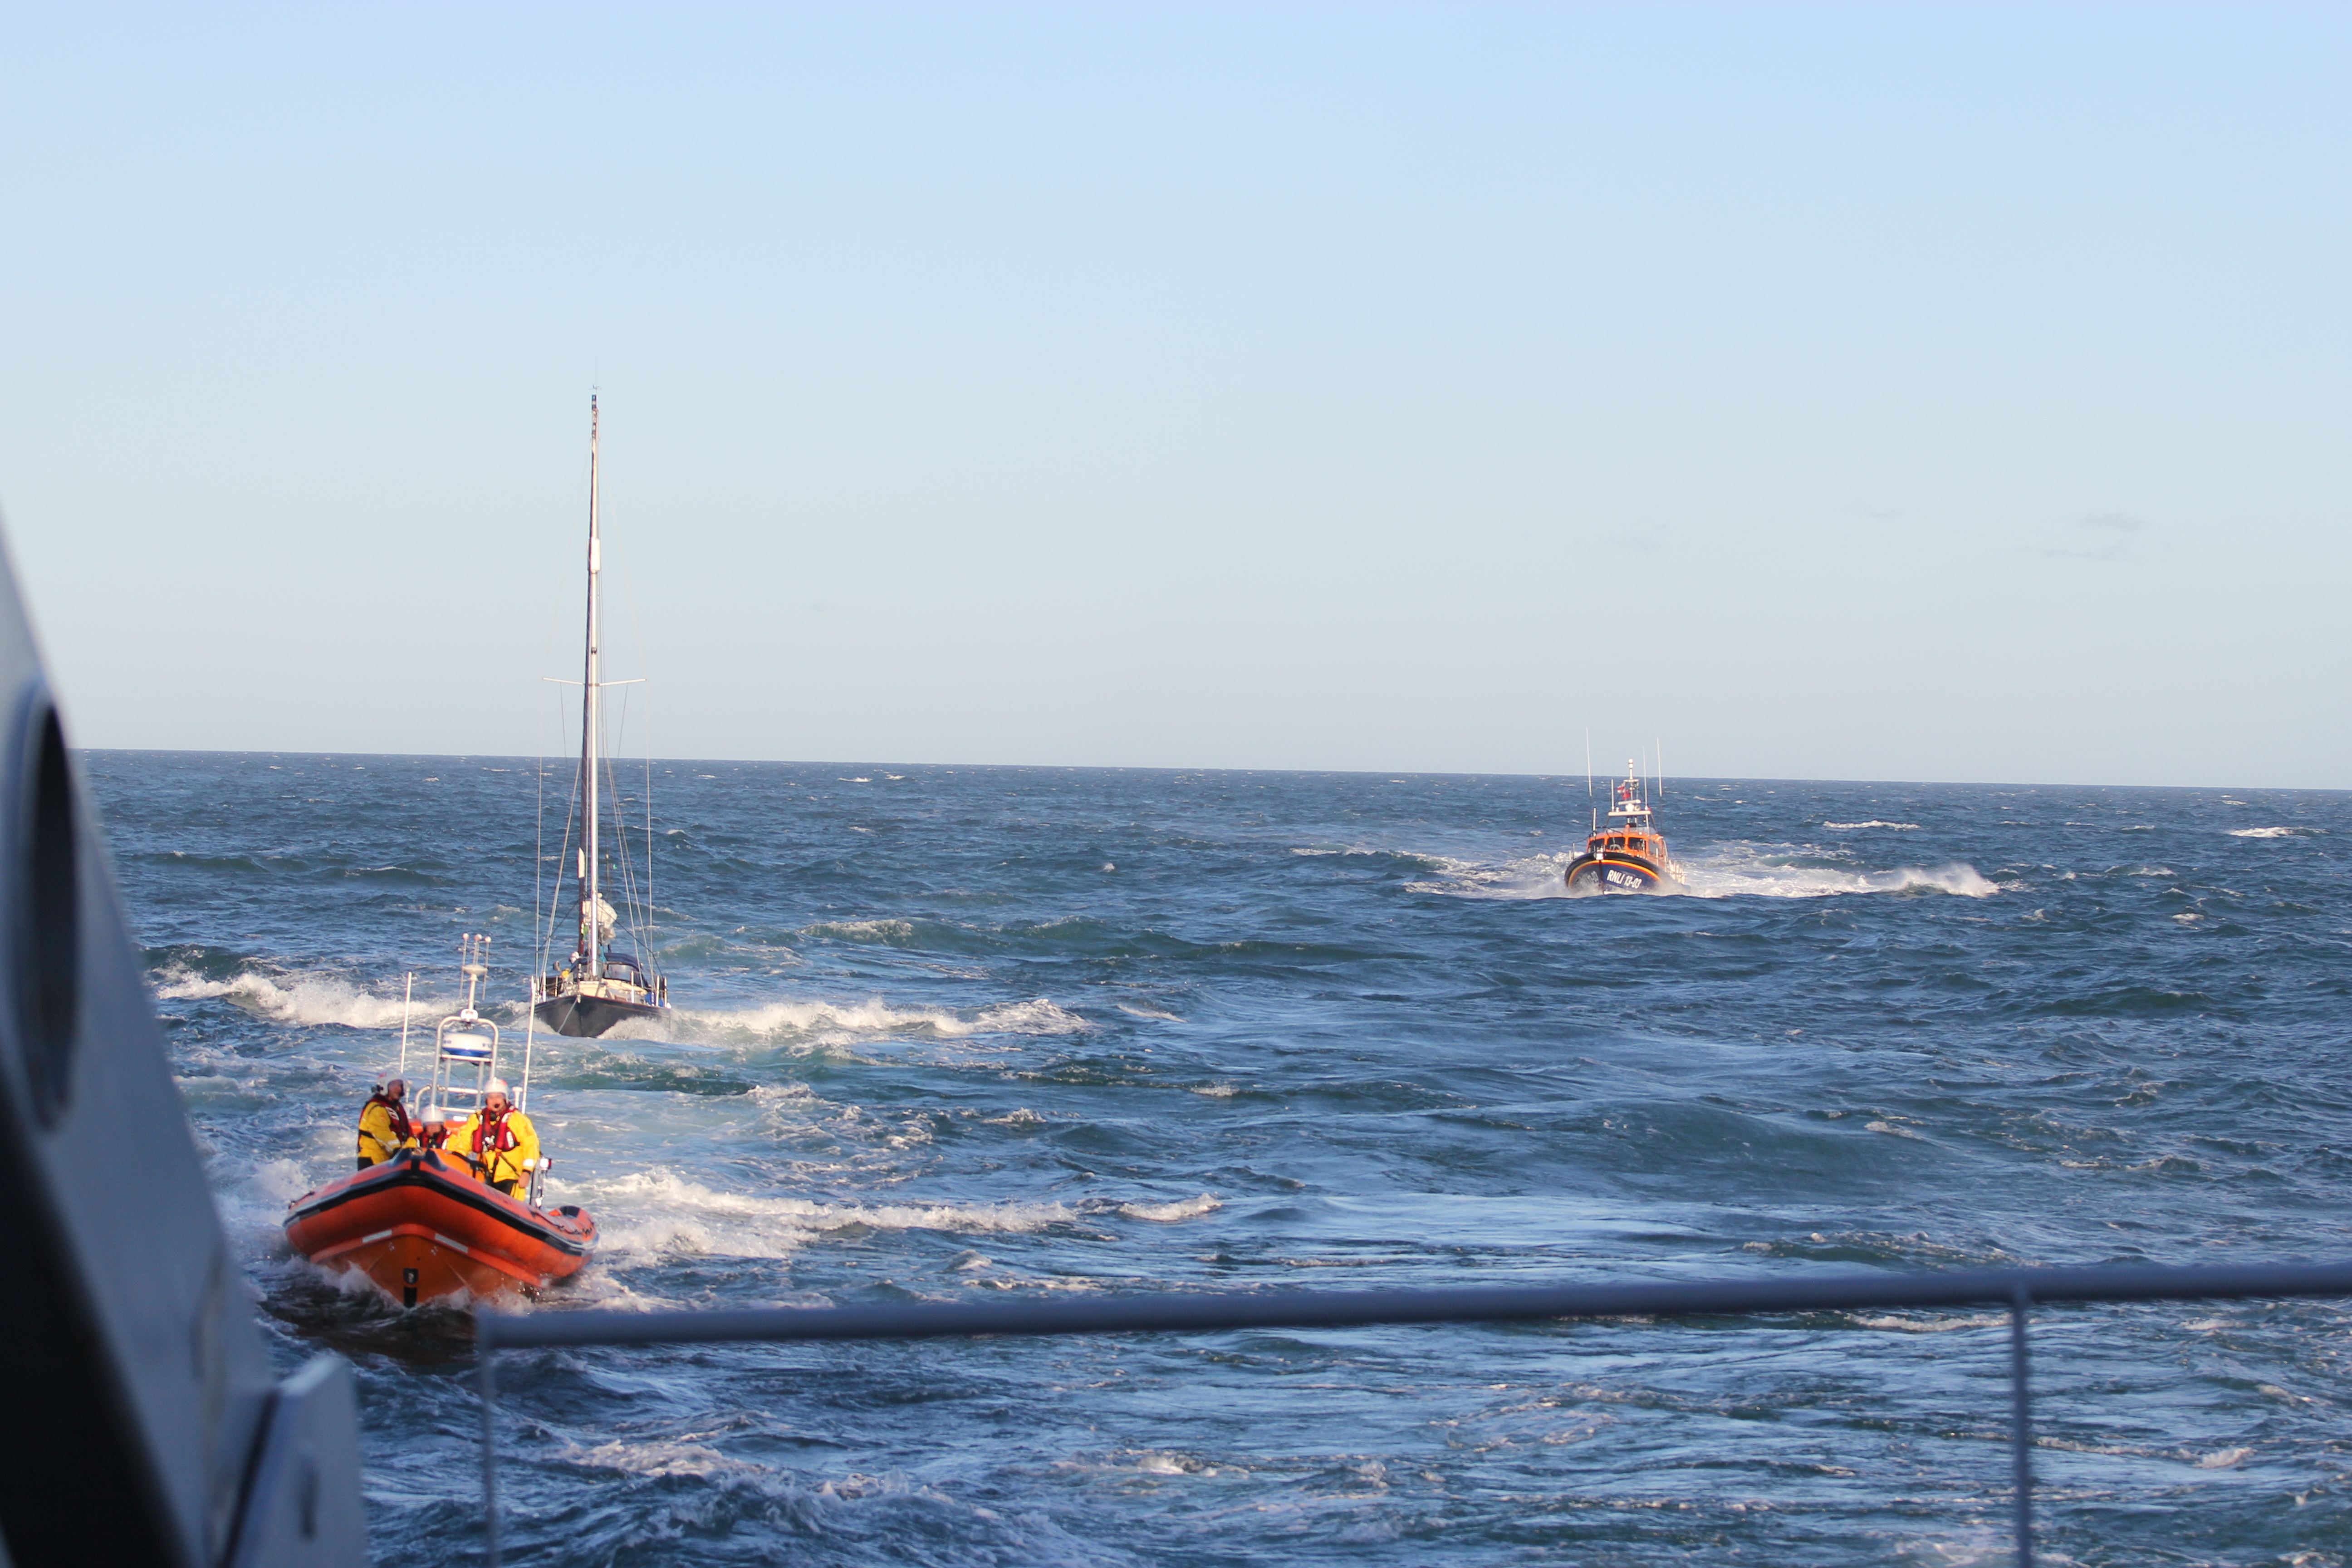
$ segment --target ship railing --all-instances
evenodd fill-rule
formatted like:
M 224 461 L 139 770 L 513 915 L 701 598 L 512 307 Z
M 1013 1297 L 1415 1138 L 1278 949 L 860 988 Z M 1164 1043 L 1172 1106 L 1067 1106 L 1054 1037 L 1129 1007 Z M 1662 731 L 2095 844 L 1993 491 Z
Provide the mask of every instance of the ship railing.
M 2001 1306 L 2009 1312 L 2012 1522 L 2017 1568 L 2033 1565 L 2033 1422 L 2027 1322 L 2032 1307 L 2048 1304 L 2352 1296 L 2352 1262 L 2316 1265 L 2033 1268 L 1905 1274 L 1837 1274 L 1687 1281 L 1375 1290 L 1144 1293 L 1097 1299 L 864 1304 L 847 1307 L 630 1313 L 597 1310 L 517 1315 L 483 1308 L 476 1316 L 486 1562 L 499 1563 L 496 1360 L 501 1351 L 549 1347 L 1160 1333 L 1591 1319 L 1730 1316 L 1867 1310 Z

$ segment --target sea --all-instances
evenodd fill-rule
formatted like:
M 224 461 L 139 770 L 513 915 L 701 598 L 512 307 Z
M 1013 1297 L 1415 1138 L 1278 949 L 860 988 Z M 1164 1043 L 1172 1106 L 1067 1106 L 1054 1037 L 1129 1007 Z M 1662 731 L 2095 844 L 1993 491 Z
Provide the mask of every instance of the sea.
M 530 1107 L 553 1161 L 549 1200 L 586 1205 L 603 1226 L 596 1258 L 531 1312 L 1003 1300 L 1169 1289 L 1339 1289 L 1750 1278 L 2053 1264 L 2321 1261 L 2352 1254 L 2350 795 L 2329 792 L 1670 779 L 1659 818 L 1689 879 L 1675 896 L 1567 898 L 1561 871 L 1591 823 L 1585 778 L 640 761 L 616 769 L 652 955 L 676 1006 L 657 1026 L 594 1040 L 530 1039 Z M 1023 1340 L 512 1352 L 497 1407 L 508 1562 L 547 1564 L 2004 1563 L 2010 1561 L 2008 1321 L 1977 1310 Z M 488 1003 L 520 1078 L 526 986 L 560 868 L 572 767 L 532 759 L 97 752 L 85 763 L 194 1129 L 281 1367 L 331 1348 L 357 1367 L 374 1560 L 469 1562 L 483 1543 L 474 1357 L 464 1311 L 398 1307 L 288 1254 L 278 1226 L 289 1200 L 348 1171 L 360 1102 L 457 1002 L 459 933 L 489 935 Z M 2345 1564 L 2352 1556 L 2352 1303 L 2308 1300 L 2043 1308 L 2032 1329 L 2042 1560 L 2088 1564 Z

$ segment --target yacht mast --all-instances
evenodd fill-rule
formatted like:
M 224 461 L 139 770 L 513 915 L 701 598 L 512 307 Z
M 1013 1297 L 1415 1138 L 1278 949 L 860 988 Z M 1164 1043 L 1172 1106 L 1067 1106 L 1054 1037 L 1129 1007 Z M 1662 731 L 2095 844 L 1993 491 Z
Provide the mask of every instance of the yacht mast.
M 582 941 L 586 959 L 585 976 L 602 976 L 603 963 L 599 883 L 599 784 L 597 762 L 600 752 L 600 715 L 598 594 L 600 569 L 598 403 L 592 392 L 591 459 L 582 768 L 581 897 Z

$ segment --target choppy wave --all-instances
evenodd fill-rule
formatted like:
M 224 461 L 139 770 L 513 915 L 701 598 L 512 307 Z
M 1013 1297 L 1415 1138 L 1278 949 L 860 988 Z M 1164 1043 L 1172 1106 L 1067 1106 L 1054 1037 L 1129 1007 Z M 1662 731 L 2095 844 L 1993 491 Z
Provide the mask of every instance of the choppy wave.
M 869 919 L 855 921 L 818 922 L 807 928 L 803 935 L 855 942 L 872 942 L 894 945 L 908 945 L 917 933 L 914 922 L 902 919 Z
M 1846 823 L 1825 821 L 1822 826 L 1833 830 L 1885 829 L 1902 831 L 1921 831 L 1919 824 L 1893 822 L 1873 819 L 1868 821 Z
M 1043 997 L 967 1010 L 895 1006 L 877 998 L 859 1003 L 781 1001 L 739 1010 L 677 1008 L 665 1016 L 631 1023 L 604 1037 L 691 1044 L 786 1044 L 863 1036 L 920 1036 L 951 1038 L 997 1034 L 1054 1036 L 1082 1032 L 1089 1026 L 1084 1018 Z M 412 1004 L 332 975 L 269 973 L 246 966 L 224 977 L 205 975 L 176 963 L 150 973 L 155 996 L 162 1002 L 225 1000 L 272 1023 L 306 1026 L 336 1026 L 357 1029 L 398 1029 L 404 1018 L 425 1026 L 460 1005 L 455 997 L 417 994 Z M 507 1009 L 520 1016 L 522 1005 L 514 1002 Z
M 411 1006 L 399 995 L 383 995 L 343 979 L 327 975 L 284 973 L 273 975 L 248 967 L 224 978 L 210 977 L 173 963 L 150 974 L 154 994 L 161 1002 L 223 999 L 263 1018 L 288 1025 L 334 1026 L 358 1029 L 397 1029 L 404 1017 L 427 1024 L 458 1005 L 454 998 L 418 994 Z
M 636 1039 L 715 1045 L 797 1045 L 875 1037 L 959 1038 L 990 1035 L 1051 1037 L 1082 1032 L 1089 1027 L 1086 1019 L 1043 997 L 967 1010 L 899 1006 L 874 998 L 859 1003 L 780 1001 L 735 1010 L 677 1007 L 662 1017 L 633 1022 L 604 1036 L 609 1039 Z
M 1127 1217 L 1161 1223 L 1167 1223 L 1197 1217 L 1215 1211 L 1223 1206 L 1220 1200 L 1210 1194 L 1203 1194 L 1194 1198 L 1160 1204 L 1129 1204 L 1120 1205 L 1118 1212 Z
M 895 1472 L 803 1478 L 719 1451 L 714 1433 L 709 1439 L 621 1437 L 603 1442 L 562 1441 L 550 1450 L 557 1464 L 595 1489 L 601 1506 L 576 1520 L 566 1519 L 555 1556 L 580 1561 L 686 1560 L 685 1545 L 709 1540 L 764 1542 L 757 1559 L 852 1563 L 915 1562 L 1085 1568 L 1135 1560 L 1123 1551 L 1106 1552 L 1099 1540 L 1077 1540 L 1038 1509 L 995 1496 L 995 1509 Z M 801 1426 L 776 1415 L 747 1414 L 730 1424 L 736 1430 L 768 1430 L 787 1449 L 809 1441 Z M 526 1535 L 518 1544 L 539 1545 Z
M 2292 826 L 2275 826 L 2229 830 L 2229 836 L 2248 838 L 2282 838 L 2325 835 L 2326 829 Z
M 1938 1334 L 1973 1330 L 2005 1329 L 2011 1321 L 2005 1316 L 1958 1316 L 1934 1317 L 1856 1314 L 1852 1319 L 1859 1327 L 1884 1331 L 1915 1334 Z

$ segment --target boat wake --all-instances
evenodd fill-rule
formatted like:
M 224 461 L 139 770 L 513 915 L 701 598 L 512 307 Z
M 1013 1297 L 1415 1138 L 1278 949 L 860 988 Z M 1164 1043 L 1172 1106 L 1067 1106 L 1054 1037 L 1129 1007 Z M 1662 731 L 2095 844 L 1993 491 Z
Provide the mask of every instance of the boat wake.
M 1059 1036 L 1088 1029 L 1087 1021 L 1044 998 L 972 1009 L 896 1006 L 872 997 L 863 1002 L 780 1001 L 740 1009 L 672 1008 L 659 1017 L 628 1021 L 606 1033 L 605 1039 L 711 1046 L 795 1046 L 814 1047 L 881 1037 L 945 1039 L 991 1035 Z
M 609 1178 L 570 1184 L 566 1194 L 580 1194 L 604 1218 L 602 1255 L 609 1267 L 687 1254 L 777 1259 L 791 1256 L 829 1237 L 854 1237 L 876 1231 L 929 1230 L 962 1235 L 1033 1233 L 1080 1222 L 1078 1210 L 1061 1202 L 982 1204 L 841 1204 L 717 1190 L 667 1169 L 657 1167 Z
M 662 1166 L 612 1177 L 569 1184 L 566 1197 L 592 1205 L 603 1223 L 599 1257 L 606 1266 L 622 1268 L 691 1256 L 782 1260 L 827 1240 L 857 1239 L 874 1232 L 931 1231 L 961 1237 L 1032 1234 L 1061 1229 L 1098 1234 L 1098 1227 L 1122 1220 L 1157 1226 L 1178 1224 L 1215 1212 L 1223 1204 L 1211 1194 L 1169 1203 L 1091 1197 L 1072 1202 L 1010 1202 L 992 1204 L 831 1202 L 718 1190 Z M 950 1260 L 943 1273 L 977 1276 L 992 1268 L 989 1258 L 967 1251 Z
M 819 1046 L 881 1037 L 945 1039 L 995 1035 L 1049 1037 L 1085 1031 L 1087 1020 L 1043 997 L 974 1008 L 895 1006 L 877 997 L 856 1003 L 816 1000 L 775 1001 L 739 1009 L 670 1007 L 657 1016 L 627 1020 L 604 1036 L 605 1039 L 709 1046 Z M 257 1017 L 287 1026 L 398 1030 L 404 1016 L 404 999 L 396 987 L 386 994 L 333 974 L 273 972 L 248 961 L 226 974 L 209 974 L 175 961 L 149 971 L 158 1003 L 222 1000 Z M 412 1023 L 438 1016 L 458 1005 L 453 996 L 428 995 L 420 989 L 407 1007 Z M 486 1015 L 520 1023 L 524 1008 L 520 1000 L 504 1004 L 483 1003 Z
M 1801 899 L 1862 895 L 1940 893 L 1983 899 L 1999 893 L 2000 887 L 1964 862 L 1864 869 L 1835 863 L 1836 851 L 1797 847 L 1733 845 L 1688 856 L 1682 860 L 1688 885 L 1659 889 L 1650 896 L 1718 899 L 1744 897 Z M 1440 879 L 1406 884 L 1408 890 L 1474 899 L 1531 900 L 1575 898 L 1563 883 L 1570 855 L 1538 855 L 1498 863 L 1444 860 Z
M 1937 893 L 1978 899 L 1995 896 L 2000 888 L 1964 861 L 1930 866 L 1906 865 L 1874 871 L 1824 862 L 1824 855 L 1801 847 L 1735 845 L 1697 856 L 1686 862 L 1691 895 L 1710 899 L 1748 896 L 1800 899 L 1889 893 L 1906 894 Z

